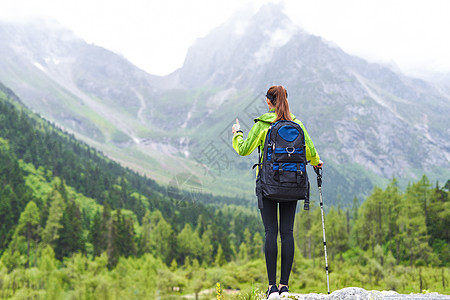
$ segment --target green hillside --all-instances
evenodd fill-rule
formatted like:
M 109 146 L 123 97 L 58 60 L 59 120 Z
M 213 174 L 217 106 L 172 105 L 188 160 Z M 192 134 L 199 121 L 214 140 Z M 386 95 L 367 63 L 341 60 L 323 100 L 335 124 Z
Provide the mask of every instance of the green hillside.
M 197 228 L 198 221 L 202 220 L 202 231 L 208 231 L 212 239 L 204 246 L 211 247 L 211 254 L 216 253 L 219 244 L 223 245 L 223 256 L 230 260 L 233 248 L 238 247 L 246 229 L 253 234 L 263 232 L 255 211 L 242 207 L 238 208 L 232 205 L 243 201 L 239 199 L 222 197 L 213 197 L 195 190 L 181 190 L 182 185 L 177 186 L 161 187 L 153 181 L 115 163 L 85 144 L 78 141 L 37 116 L 32 114 L 19 103 L 17 97 L 9 90 L 1 85 L 1 134 L 2 174 L 3 186 L 2 209 L 1 240 L 0 244 L 2 254 L 13 237 L 15 228 L 22 212 L 30 202 L 34 202 L 42 214 L 40 222 L 43 231 L 47 230 L 46 222 L 54 216 L 56 223 L 61 223 L 67 212 L 67 218 L 80 220 L 63 229 L 56 224 L 50 244 L 55 247 L 57 257 L 62 258 L 67 254 L 79 251 L 92 254 L 107 249 L 108 241 L 100 245 L 93 244 L 89 237 L 93 229 L 92 224 L 101 214 L 104 222 L 111 222 L 103 215 L 108 212 L 130 226 L 128 234 L 134 239 L 144 219 L 148 221 L 151 216 L 169 224 L 173 234 L 179 233 L 188 223 Z M 76 239 L 81 242 L 68 250 L 59 247 L 58 229 L 65 233 L 69 231 L 81 235 Z M 174 244 L 163 250 L 167 256 L 168 263 L 175 259 L 180 263 L 184 262 L 184 255 L 176 252 Z M 236 217 L 226 217 L 227 221 L 222 220 L 223 215 Z M 73 224 L 78 230 L 70 228 Z M 138 247 L 133 254 L 138 253 Z
M 163 186 L 120 165 L 26 109 L 12 91 L 0 83 L 0 299 L 178 299 L 182 297 L 241 299 L 257 299 L 266 287 L 265 263 L 263 256 L 263 227 L 255 206 L 244 207 L 242 199 L 213 196 L 201 193 L 198 180 L 190 174 L 180 175 L 168 186 Z M 327 246 L 329 258 L 331 290 L 350 286 L 360 286 L 366 289 L 392 289 L 403 293 L 429 291 L 447 293 L 450 282 L 450 238 L 448 230 L 450 223 L 450 182 L 444 186 L 434 185 L 425 177 L 401 191 L 395 179 L 384 189 L 376 187 L 360 207 L 358 199 L 348 208 L 328 207 L 326 217 Z M 294 231 L 296 254 L 289 288 L 295 292 L 326 292 L 323 258 L 322 230 L 317 202 L 313 198 L 311 212 L 298 211 Z

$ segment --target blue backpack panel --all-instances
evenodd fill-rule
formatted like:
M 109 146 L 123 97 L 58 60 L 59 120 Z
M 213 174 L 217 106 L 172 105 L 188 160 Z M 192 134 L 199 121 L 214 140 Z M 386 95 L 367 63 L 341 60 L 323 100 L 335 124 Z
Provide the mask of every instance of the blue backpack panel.
M 306 170 L 307 163 L 304 132 L 299 124 L 293 121 L 281 120 L 270 126 L 264 144 L 263 159 L 259 158 L 259 170 L 256 182 L 256 194 L 258 198 L 258 206 L 261 210 L 263 203 L 262 199 L 265 198 L 280 202 L 285 201 L 290 201 L 305 200 L 305 208 L 309 201 L 309 182 Z

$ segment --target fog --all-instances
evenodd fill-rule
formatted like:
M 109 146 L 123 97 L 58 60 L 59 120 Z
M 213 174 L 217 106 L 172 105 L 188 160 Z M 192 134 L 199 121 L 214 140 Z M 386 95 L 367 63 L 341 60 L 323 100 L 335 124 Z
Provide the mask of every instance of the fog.
M 182 66 L 187 51 L 196 39 L 206 35 L 209 31 L 223 23 L 239 10 L 254 12 L 264 3 L 277 1 L 208 0 L 193 0 L 189 1 L 175 0 L 168 1 L 122 0 L 99 1 L 81 0 L 77 1 L 65 0 L 17 0 L 4 2 L 0 11 L 0 18 L 4 20 L 16 20 L 38 15 L 55 18 L 87 41 L 104 47 L 121 54 L 141 68 L 152 74 L 165 75 Z M 394 65 L 409 75 L 425 76 L 429 73 L 450 72 L 450 39 L 447 32 L 450 27 L 450 2 L 445 0 L 417 0 L 405 1 L 374 0 L 362 1 L 354 0 L 332 1 L 287 0 L 282 2 L 285 6 L 285 11 L 294 22 L 310 33 L 318 35 L 340 47 L 348 53 L 362 57 L 370 61 Z

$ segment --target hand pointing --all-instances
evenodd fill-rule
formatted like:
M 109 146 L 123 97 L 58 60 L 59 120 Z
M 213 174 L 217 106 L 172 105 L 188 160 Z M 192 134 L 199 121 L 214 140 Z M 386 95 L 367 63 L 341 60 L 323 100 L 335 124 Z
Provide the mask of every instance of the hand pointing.
M 236 118 L 236 125 L 235 123 L 232 127 L 232 132 L 233 134 L 239 130 L 240 130 L 240 126 L 238 118 Z

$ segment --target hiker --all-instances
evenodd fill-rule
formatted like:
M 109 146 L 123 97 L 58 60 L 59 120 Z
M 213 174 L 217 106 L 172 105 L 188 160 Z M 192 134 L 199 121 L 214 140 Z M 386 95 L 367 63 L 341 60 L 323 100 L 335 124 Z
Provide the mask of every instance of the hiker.
M 267 299 L 277 299 L 289 296 L 288 283 L 294 256 L 294 244 L 293 229 L 297 200 L 289 201 L 280 201 L 266 198 L 261 196 L 261 202 L 259 206 L 265 230 L 265 252 L 266 266 L 269 283 L 267 294 Z M 257 118 L 246 139 L 243 138 L 243 131 L 240 130 L 239 119 L 232 127 L 232 131 L 233 135 L 232 142 L 233 147 L 239 155 L 244 156 L 251 154 L 258 146 L 263 149 L 267 133 L 270 126 L 280 120 L 285 120 L 297 122 L 303 131 L 304 137 L 306 160 L 310 162 L 315 168 L 321 168 L 323 164 L 318 155 L 311 140 L 302 123 L 290 112 L 286 89 L 282 85 L 270 87 L 265 96 L 265 100 L 270 111 Z M 279 205 L 281 246 L 281 278 L 278 288 L 276 284 L 277 244 L 278 227 L 277 211 Z M 305 199 L 300 196 L 298 199 Z M 264 153 L 260 156 L 264 158 Z M 262 163 L 261 157 L 259 162 Z M 258 168 L 257 172 L 262 169 Z

